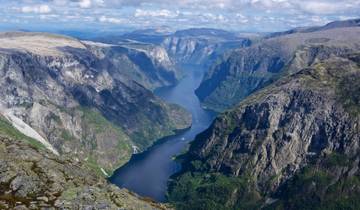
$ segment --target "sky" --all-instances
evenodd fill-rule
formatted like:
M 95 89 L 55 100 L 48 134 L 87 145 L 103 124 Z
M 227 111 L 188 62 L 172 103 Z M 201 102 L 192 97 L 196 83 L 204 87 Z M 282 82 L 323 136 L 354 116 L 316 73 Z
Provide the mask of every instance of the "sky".
M 331 21 L 338 20 L 352 19 L 360 17 L 360 0 L 233 0 L 0 0 L 0 30 L 80 30 L 128 30 L 152 28 L 169 27 L 173 30 L 196 27 L 218 28 L 232 31 L 253 32 L 269 32 L 286 30 L 291 28 L 305 26 L 322 25 Z

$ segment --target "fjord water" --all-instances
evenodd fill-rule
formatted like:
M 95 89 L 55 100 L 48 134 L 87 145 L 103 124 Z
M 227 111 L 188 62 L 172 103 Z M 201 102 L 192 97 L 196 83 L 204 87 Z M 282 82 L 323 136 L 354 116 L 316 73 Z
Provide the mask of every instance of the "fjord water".
M 206 129 L 211 123 L 215 116 L 212 112 L 202 109 L 199 101 L 194 92 L 201 82 L 203 71 L 201 68 L 192 66 L 184 66 L 184 71 L 186 75 L 177 86 L 169 88 L 162 88 L 154 92 L 167 102 L 177 104 L 187 109 L 192 115 L 193 123 L 191 128 L 177 135 L 162 139 L 156 144 L 143 153 L 134 155 L 128 163 L 124 166 L 115 171 L 114 175 L 109 179 L 112 183 L 124 188 L 126 188 L 142 196 L 149 197 L 157 201 L 164 201 L 167 187 L 167 183 L 170 177 L 181 169 L 180 164 L 173 160 L 173 157 L 180 154 L 187 148 L 188 143 L 192 141 L 196 135 Z

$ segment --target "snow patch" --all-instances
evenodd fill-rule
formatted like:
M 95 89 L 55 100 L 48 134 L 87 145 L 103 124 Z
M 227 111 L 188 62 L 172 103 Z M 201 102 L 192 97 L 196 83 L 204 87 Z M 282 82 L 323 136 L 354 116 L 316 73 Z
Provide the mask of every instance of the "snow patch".
M 25 135 L 36 140 L 42 144 L 48 149 L 56 155 L 60 155 L 59 154 L 55 148 L 45 139 L 37 132 L 22 120 L 14 115 L 11 110 L 1 109 L 0 110 L 1 114 L 18 130 Z
M 102 168 L 100 168 L 102 173 L 106 176 L 109 177 L 109 174 Z

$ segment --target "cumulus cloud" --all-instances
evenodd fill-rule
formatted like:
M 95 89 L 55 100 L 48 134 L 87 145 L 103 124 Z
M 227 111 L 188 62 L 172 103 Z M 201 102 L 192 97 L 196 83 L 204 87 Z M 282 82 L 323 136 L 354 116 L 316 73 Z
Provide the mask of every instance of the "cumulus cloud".
M 21 12 L 26 13 L 33 13 L 46 14 L 51 12 L 52 10 L 49 6 L 44 4 L 44 5 L 28 6 L 24 6 L 21 8 Z
M 309 1 L 311 2 L 304 2 L 299 4 L 299 7 L 305 11 L 310 13 L 317 14 L 331 14 L 343 11 L 346 11 L 346 8 L 343 3 L 325 2 Z
M 126 22 L 125 20 L 117 18 L 104 16 L 101 16 L 99 19 L 99 21 L 103 23 L 107 23 L 120 24 Z
M 166 9 L 158 10 L 150 10 L 136 9 L 134 16 L 137 17 L 164 17 L 173 18 L 178 16 L 179 15 L 179 11 L 172 12 L 172 11 Z
M 258 30 L 262 31 L 273 30 L 283 30 L 296 26 L 305 26 L 317 24 L 321 24 L 328 21 L 358 17 L 360 17 L 360 0 L 171 0 L 173 1 L 165 0 L 20 0 L 14 1 L 4 0 L 0 0 L 0 17 L 10 19 L 12 18 L 17 19 L 25 18 L 24 13 L 33 13 L 27 15 L 27 21 L 31 22 L 30 16 L 34 16 L 34 21 L 42 18 L 48 20 L 49 22 L 64 21 L 78 25 L 82 22 L 92 22 L 96 24 L 106 25 L 116 27 L 120 24 L 126 24 L 130 27 L 160 26 L 167 25 L 177 28 L 194 27 L 198 26 L 205 27 L 218 27 L 226 29 L 241 30 Z M 59 18 L 51 18 L 45 14 L 56 14 Z M 11 10 L 7 8 L 18 8 Z
M 81 8 L 90 8 L 92 5 L 92 1 L 90 0 L 80 0 L 79 5 Z

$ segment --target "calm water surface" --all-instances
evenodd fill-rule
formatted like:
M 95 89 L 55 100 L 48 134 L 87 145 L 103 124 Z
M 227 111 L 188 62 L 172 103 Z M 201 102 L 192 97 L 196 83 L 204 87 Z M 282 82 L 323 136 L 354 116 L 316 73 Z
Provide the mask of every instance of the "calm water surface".
M 163 139 L 143 153 L 134 155 L 128 163 L 124 166 L 115 171 L 114 175 L 109 179 L 112 183 L 124 188 L 126 188 L 142 196 L 146 196 L 158 201 L 164 201 L 169 177 L 181 169 L 180 164 L 174 161 L 173 157 L 180 154 L 195 137 L 198 134 L 207 128 L 211 123 L 215 116 L 215 114 L 201 108 L 200 103 L 194 92 L 201 82 L 203 70 L 200 68 L 186 66 L 184 70 L 187 76 L 176 86 L 171 88 L 163 88 L 156 91 L 156 95 L 168 102 L 177 104 L 187 109 L 192 114 L 193 122 L 191 129 L 174 136 Z

